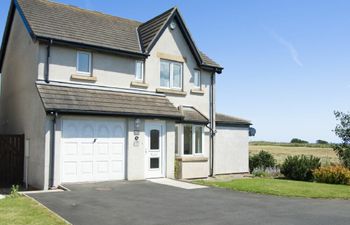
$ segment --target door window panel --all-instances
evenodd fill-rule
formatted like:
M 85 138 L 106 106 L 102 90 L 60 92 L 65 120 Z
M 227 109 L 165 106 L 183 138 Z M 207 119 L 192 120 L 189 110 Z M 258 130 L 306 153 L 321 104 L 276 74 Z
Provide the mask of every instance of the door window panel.
M 150 158 L 150 169 L 158 169 L 159 167 L 159 158 Z
M 159 141 L 160 137 L 159 139 L 160 134 L 159 130 L 151 130 L 150 133 L 150 148 L 151 150 L 158 149 L 159 149 Z

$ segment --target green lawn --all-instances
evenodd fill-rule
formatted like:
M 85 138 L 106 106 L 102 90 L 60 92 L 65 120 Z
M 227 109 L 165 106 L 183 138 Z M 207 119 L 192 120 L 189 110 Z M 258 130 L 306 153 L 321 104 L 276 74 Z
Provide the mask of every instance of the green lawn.
M 256 178 L 252 179 L 240 179 L 229 181 L 206 181 L 204 180 L 196 181 L 196 183 L 211 186 L 217 187 L 226 188 L 239 191 L 252 192 L 263 194 L 275 195 L 280 196 L 298 197 L 315 198 L 331 198 L 350 199 L 350 185 L 339 185 L 325 184 L 309 182 L 295 181 L 280 179 Z
M 32 200 L 26 197 L 19 197 L 17 198 L 7 198 L 0 200 L 0 224 L 27 225 L 62 225 L 66 223 L 59 218 L 48 210 Z

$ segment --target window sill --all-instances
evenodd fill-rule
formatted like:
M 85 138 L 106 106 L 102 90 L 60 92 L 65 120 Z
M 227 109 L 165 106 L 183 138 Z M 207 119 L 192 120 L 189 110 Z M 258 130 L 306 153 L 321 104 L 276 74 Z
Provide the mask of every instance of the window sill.
M 202 95 L 204 95 L 206 93 L 202 90 L 198 89 L 191 89 L 191 94 Z
M 176 95 L 186 96 L 188 94 L 184 91 L 172 89 L 161 88 L 157 88 L 156 91 L 158 93 L 162 93 Z
M 177 155 L 176 160 L 184 162 L 206 162 L 208 161 L 208 157 L 200 156 L 194 156 L 188 155 L 190 156 L 178 156 Z
M 78 80 L 82 81 L 95 82 L 97 81 L 97 78 L 95 76 L 87 75 L 82 75 L 72 74 L 71 77 L 72 80 Z
M 148 88 L 148 84 L 142 82 L 136 81 L 132 81 L 130 85 L 133 87 L 142 88 Z

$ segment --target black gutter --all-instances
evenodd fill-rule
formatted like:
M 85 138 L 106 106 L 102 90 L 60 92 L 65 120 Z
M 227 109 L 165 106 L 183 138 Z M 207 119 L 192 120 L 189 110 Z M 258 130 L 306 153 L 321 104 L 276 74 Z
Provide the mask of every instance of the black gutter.
M 184 118 L 181 116 L 174 116 L 168 115 L 150 114 L 136 113 L 120 112 L 108 112 L 98 111 L 80 110 L 71 109 L 73 110 L 62 109 L 46 109 L 46 112 L 50 114 L 55 113 L 70 115 L 92 115 L 115 116 L 133 117 L 144 118 L 160 118 L 165 119 L 178 120 Z
M 47 46 L 47 54 L 46 61 L 45 70 L 44 79 L 46 83 L 49 83 L 49 75 L 50 59 L 51 46 L 53 42 L 54 41 L 50 40 Z
M 55 137 L 56 125 L 58 113 L 57 112 L 53 112 L 51 113 L 54 117 L 52 121 L 51 139 L 50 152 L 50 165 L 49 170 L 50 168 L 49 177 L 49 189 L 51 189 L 55 188 L 54 185 L 54 176 L 55 158 L 55 145 L 56 141 Z
M 98 46 L 70 41 L 63 40 L 52 38 L 37 36 L 37 40 L 41 42 L 45 42 L 46 43 L 52 40 L 56 46 L 57 45 L 68 46 L 76 48 L 86 49 L 103 52 L 107 53 L 116 54 L 124 56 L 128 56 L 136 58 L 142 58 L 142 59 L 146 58 L 150 55 L 149 54 L 136 52 L 126 50 L 118 49 L 113 49 L 111 48 Z

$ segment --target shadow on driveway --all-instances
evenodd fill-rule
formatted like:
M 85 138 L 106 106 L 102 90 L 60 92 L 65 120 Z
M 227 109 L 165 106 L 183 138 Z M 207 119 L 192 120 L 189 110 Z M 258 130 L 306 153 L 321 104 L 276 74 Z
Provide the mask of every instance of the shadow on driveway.
M 29 194 L 34 198 L 73 224 L 80 225 L 186 225 L 225 225 L 230 224 L 241 225 L 255 225 L 259 224 L 280 225 L 348 225 L 350 220 L 350 201 L 336 200 L 324 200 L 278 197 L 238 192 L 215 188 L 188 190 L 152 183 L 148 181 L 120 181 L 89 184 L 66 185 L 71 191 L 67 192 L 51 193 Z

